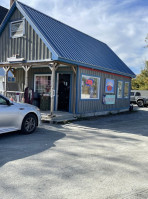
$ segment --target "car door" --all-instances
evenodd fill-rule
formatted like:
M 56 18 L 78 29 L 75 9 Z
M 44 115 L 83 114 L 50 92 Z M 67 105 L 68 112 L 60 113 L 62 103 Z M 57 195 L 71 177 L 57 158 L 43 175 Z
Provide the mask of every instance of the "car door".
M 0 133 L 8 132 L 17 130 L 18 126 L 17 128 L 17 122 L 19 114 L 18 110 L 17 109 L 13 104 L 9 105 L 8 106 L 8 102 L 7 99 L 2 96 L 0 96 Z
M 135 92 L 131 92 L 130 95 L 130 101 L 133 102 L 135 101 Z

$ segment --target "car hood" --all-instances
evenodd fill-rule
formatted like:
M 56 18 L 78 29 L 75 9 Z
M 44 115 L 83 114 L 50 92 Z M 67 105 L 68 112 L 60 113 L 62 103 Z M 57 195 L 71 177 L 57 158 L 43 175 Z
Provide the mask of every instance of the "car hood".
M 36 106 L 25 103 L 19 103 L 13 102 L 13 104 L 19 108 L 29 108 L 36 109 L 37 107 Z

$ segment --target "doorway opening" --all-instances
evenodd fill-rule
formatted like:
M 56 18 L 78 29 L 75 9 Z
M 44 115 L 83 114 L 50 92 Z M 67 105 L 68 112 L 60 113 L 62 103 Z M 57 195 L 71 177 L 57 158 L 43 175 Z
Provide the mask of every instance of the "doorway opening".
M 70 90 L 70 74 L 59 74 L 59 78 L 58 91 L 58 105 L 57 109 L 60 111 L 64 111 L 69 112 L 69 106 Z

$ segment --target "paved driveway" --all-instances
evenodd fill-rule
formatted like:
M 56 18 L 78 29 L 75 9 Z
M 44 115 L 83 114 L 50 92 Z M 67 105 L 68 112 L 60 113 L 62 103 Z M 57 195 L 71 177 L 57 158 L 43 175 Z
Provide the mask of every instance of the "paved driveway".
M 33 135 L 20 135 L 17 133 L 13 133 L 5 135 L 0 135 L 0 198 L 5 199 L 148 199 L 148 108 L 142 108 L 140 111 L 118 115 L 113 115 L 94 119 L 75 122 L 71 124 L 61 125 L 55 125 L 43 124 Z

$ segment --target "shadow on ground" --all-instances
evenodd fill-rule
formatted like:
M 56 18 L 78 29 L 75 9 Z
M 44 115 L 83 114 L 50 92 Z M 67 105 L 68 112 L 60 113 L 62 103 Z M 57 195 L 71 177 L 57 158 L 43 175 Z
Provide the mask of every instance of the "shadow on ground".
M 140 109 L 132 112 L 128 112 L 112 115 L 110 115 L 93 118 L 87 118 L 87 120 L 82 121 L 74 122 L 74 124 L 79 124 L 83 127 L 87 128 L 106 129 L 111 130 L 118 133 L 126 133 L 139 135 L 148 136 L 148 131 L 147 129 L 148 125 L 147 121 L 148 115 L 148 108 L 142 108 Z
M 28 135 L 22 135 L 18 132 L 14 132 L 0 135 L 0 166 L 1 166 L 8 162 L 15 160 L 20 159 L 37 154 L 42 152 L 52 147 L 55 147 L 55 144 L 54 144 L 56 141 L 65 137 L 65 134 L 58 131 L 58 132 L 42 128 L 38 128 L 37 131 L 32 134 Z

